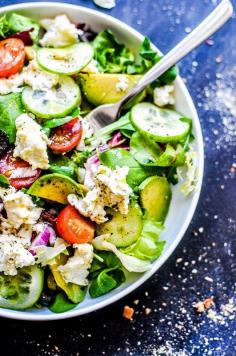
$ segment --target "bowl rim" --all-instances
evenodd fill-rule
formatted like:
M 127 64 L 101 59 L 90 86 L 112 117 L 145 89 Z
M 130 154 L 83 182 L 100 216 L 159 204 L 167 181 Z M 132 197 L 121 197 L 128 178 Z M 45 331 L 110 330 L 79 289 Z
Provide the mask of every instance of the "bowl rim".
M 28 313 L 27 311 L 21 311 L 6 309 L 0 309 L 0 316 L 6 318 L 29 321 L 44 321 L 64 319 L 75 317 L 93 312 L 105 307 L 117 301 L 132 292 L 139 287 L 151 277 L 167 260 L 172 254 L 183 237 L 194 215 L 201 192 L 204 168 L 204 149 L 202 132 L 198 115 L 191 97 L 182 79 L 179 76 L 176 80 L 180 90 L 188 103 L 188 106 L 193 116 L 195 129 L 198 139 L 198 150 L 199 154 L 198 159 L 198 182 L 196 191 L 193 196 L 190 204 L 190 208 L 180 229 L 174 240 L 168 250 L 155 261 L 151 269 L 143 274 L 134 282 L 129 285 L 123 290 L 112 296 L 91 306 L 84 307 L 80 309 L 75 309 L 59 314 L 48 314 L 48 315 Z M 82 6 L 60 2 L 28 2 L 4 6 L 0 8 L 0 15 L 5 12 L 27 10 L 42 7 L 54 8 L 53 9 L 59 12 L 73 9 L 82 13 L 80 14 L 91 14 L 99 17 L 104 20 L 104 24 L 108 20 L 123 29 L 129 32 L 134 37 L 140 41 L 145 37 L 142 34 L 130 26 L 118 19 L 112 16 L 93 9 Z M 154 45 L 156 49 L 158 48 Z

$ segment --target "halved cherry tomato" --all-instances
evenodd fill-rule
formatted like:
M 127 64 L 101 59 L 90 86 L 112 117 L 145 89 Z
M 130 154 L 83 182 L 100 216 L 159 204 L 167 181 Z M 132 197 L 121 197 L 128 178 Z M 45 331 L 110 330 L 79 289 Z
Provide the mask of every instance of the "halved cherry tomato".
M 13 38 L 9 38 L 0 42 L 0 77 L 8 77 L 15 74 L 20 71 L 23 65 L 25 57 L 24 44 L 22 40 Z
M 82 135 L 82 124 L 80 119 L 79 118 L 75 118 L 63 125 L 53 129 L 50 137 L 51 143 L 49 146 L 53 151 L 57 152 L 61 152 L 61 153 L 70 151 L 71 150 L 77 146 L 81 139 Z
M 26 188 L 30 186 L 39 176 L 42 170 L 38 169 L 32 169 L 29 163 L 25 161 L 20 158 L 17 158 L 13 157 L 13 150 L 10 150 L 0 158 L 0 174 L 1 174 L 5 175 L 8 179 L 11 185 L 17 189 Z
M 68 205 L 67 207 L 62 210 L 58 216 L 57 221 L 57 228 L 58 232 L 63 239 L 67 242 L 71 244 L 77 244 L 87 243 L 91 241 L 94 237 L 94 233 L 95 229 L 91 221 L 89 221 L 80 215 L 77 211 L 73 206 Z

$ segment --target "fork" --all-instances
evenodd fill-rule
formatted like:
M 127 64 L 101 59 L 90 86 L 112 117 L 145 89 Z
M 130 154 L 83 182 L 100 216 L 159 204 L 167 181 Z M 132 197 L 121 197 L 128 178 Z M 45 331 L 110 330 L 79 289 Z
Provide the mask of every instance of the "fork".
M 95 134 L 98 135 L 98 130 L 114 122 L 118 117 L 123 106 L 131 100 L 176 63 L 207 39 L 220 28 L 224 25 L 224 23 L 233 15 L 233 7 L 230 0 L 223 0 L 212 12 L 209 16 L 204 19 L 196 28 L 172 49 L 139 80 L 138 84 L 131 89 L 120 101 L 112 104 L 106 104 L 99 106 L 90 112 L 87 116 L 87 118 Z

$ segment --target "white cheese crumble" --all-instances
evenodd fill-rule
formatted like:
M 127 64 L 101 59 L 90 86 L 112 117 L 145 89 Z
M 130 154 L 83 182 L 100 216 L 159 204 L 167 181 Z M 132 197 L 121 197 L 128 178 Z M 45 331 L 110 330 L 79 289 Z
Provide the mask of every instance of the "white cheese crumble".
M 33 255 L 26 249 L 27 245 L 22 244 L 22 240 L 18 237 L 11 235 L 0 234 L 0 272 L 4 272 L 5 275 L 11 275 L 13 276 L 17 274 L 17 269 L 27 266 L 33 265 L 35 262 Z
M 93 258 L 93 245 L 85 243 L 87 244 L 74 244 L 73 246 L 75 249 L 74 256 L 70 257 L 66 263 L 66 264 L 58 267 L 58 271 L 60 272 L 66 283 L 73 283 L 82 286 L 88 285 L 88 279 L 87 279 Z
M 8 223 L 14 228 L 19 229 L 23 224 L 30 225 L 35 225 L 41 215 L 42 209 L 37 207 L 33 202 L 31 196 L 20 191 L 16 191 L 14 187 L 7 189 L 0 189 L 0 196 L 3 202 L 7 215 Z
M 58 83 L 59 79 L 59 75 L 48 72 L 41 69 L 38 65 L 36 61 L 37 60 L 34 60 L 30 61 L 29 65 L 23 68 L 22 74 L 23 78 L 25 84 L 29 85 L 34 90 L 43 90 L 50 89 L 55 86 Z
M 96 169 L 90 186 L 91 190 L 82 199 L 73 194 L 68 195 L 68 202 L 72 205 L 83 215 L 89 218 L 99 224 L 107 221 L 105 207 L 110 207 L 123 214 L 127 214 L 128 212 L 129 196 L 132 191 L 126 181 L 126 177 L 129 169 L 128 167 L 117 167 L 113 170 L 100 164 Z
M 16 92 L 20 91 L 19 87 L 23 86 L 24 82 L 24 80 L 22 74 L 20 73 L 21 74 L 16 74 L 7 78 L 0 78 L 0 95 L 4 95 L 8 94 L 12 92 Z
M 174 85 L 166 85 L 164 86 L 155 88 L 153 94 L 153 98 L 154 104 L 160 107 L 162 107 L 168 105 L 168 104 L 173 105 L 175 104 L 174 89 Z
M 110 9 L 116 6 L 116 1 L 114 0 L 93 0 L 96 5 L 103 8 L 108 9 Z
M 116 83 L 115 88 L 116 86 L 116 91 L 119 92 L 123 92 L 127 90 L 128 88 L 128 78 L 124 75 L 120 75 L 119 77 L 119 81 Z
M 40 168 L 41 169 L 47 169 L 49 166 L 49 161 L 47 153 L 47 145 L 49 141 L 47 137 L 41 129 L 40 125 L 35 121 L 27 114 L 22 114 L 15 120 L 16 126 L 16 139 L 14 153 L 14 157 L 19 157 L 31 164 L 32 169 Z
M 86 149 L 85 140 L 85 139 L 90 138 L 93 134 L 93 130 L 90 125 L 88 120 L 85 118 L 81 118 L 82 126 L 82 136 L 80 141 L 76 148 L 79 151 L 84 151 Z
M 44 47 L 64 47 L 78 42 L 78 36 L 79 32 L 74 24 L 72 24 L 66 15 L 60 15 L 52 19 L 45 19 L 41 20 L 41 24 L 43 28 L 47 30 L 44 36 L 39 42 Z

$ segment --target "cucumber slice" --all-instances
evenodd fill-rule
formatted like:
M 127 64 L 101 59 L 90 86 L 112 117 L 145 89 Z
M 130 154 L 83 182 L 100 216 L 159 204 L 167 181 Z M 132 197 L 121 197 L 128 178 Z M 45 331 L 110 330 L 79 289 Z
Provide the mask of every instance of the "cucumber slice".
M 136 105 L 131 109 L 131 121 L 134 127 L 139 131 L 145 135 L 149 136 L 157 142 L 175 142 L 179 141 L 185 137 L 189 133 L 190 127 L 190 123 L 179 120 L 184 116 L 173 110 L 160 108 L 150 103 L 144 102 Z
M 154 177 L 150 177 L 145 180 L 139 187 L 140 191 L 140 198 L 142 207 L 146 210 L 146 213 L 148 217 L 156 221 L 164 221 L 168 211 L 172 195 L 170 185 L 165 177 L 160 177 L 156 176 Z
M 55 73 L 68 75 L 72 75 L 77 73 L 83 68 L 92 60 L 93 56 L 93 50 L 91 45 L 87 43 L 81 43 L 73 45 L 63 48 L 43 48 L 38 50 L 37 55 L 37 60 L 40 66 L 46 70 Z
M 69 113 L 80 103 L 81 97 L 80 90 L 78 86 L 72 78 L 64 76 L 60 76 L 58 84 L 53 88 L 49 90 L 34 90 L 30 87 L 25 87 L 22 94 L 22 100 L 24 105 L 26 109 L 41 118 L 46 118 L 44 119 L 59 117 L 64 117 Z
M 26 267 L 19 270 L 17 276 L 7 276 L 3 274 L 0 274 L 0 307 L 3 308 L 18 310 L 23 310 L 32 307 L 36 303 L 40 296 L 42 292 L 44 284 L 44 274 L 43 270 L 36 265 L 32 266 Z
M 137 241 L 141 234 L 143 225 L 142 218 L 142 211 L 138 204 L 135 204 L 131 206 L 130 205 L 129 210 L 127 215 L 123 215 L 120 213 L 113 210 L 109 211 L 112 216 L 111 220 L 105 223 L 98 226 L 97 229 L 97 235 L 108 234 L 112 234 L 108 240 L 108 241 L 112 243 L 118 247 L 125 247 L 130 245 Z

